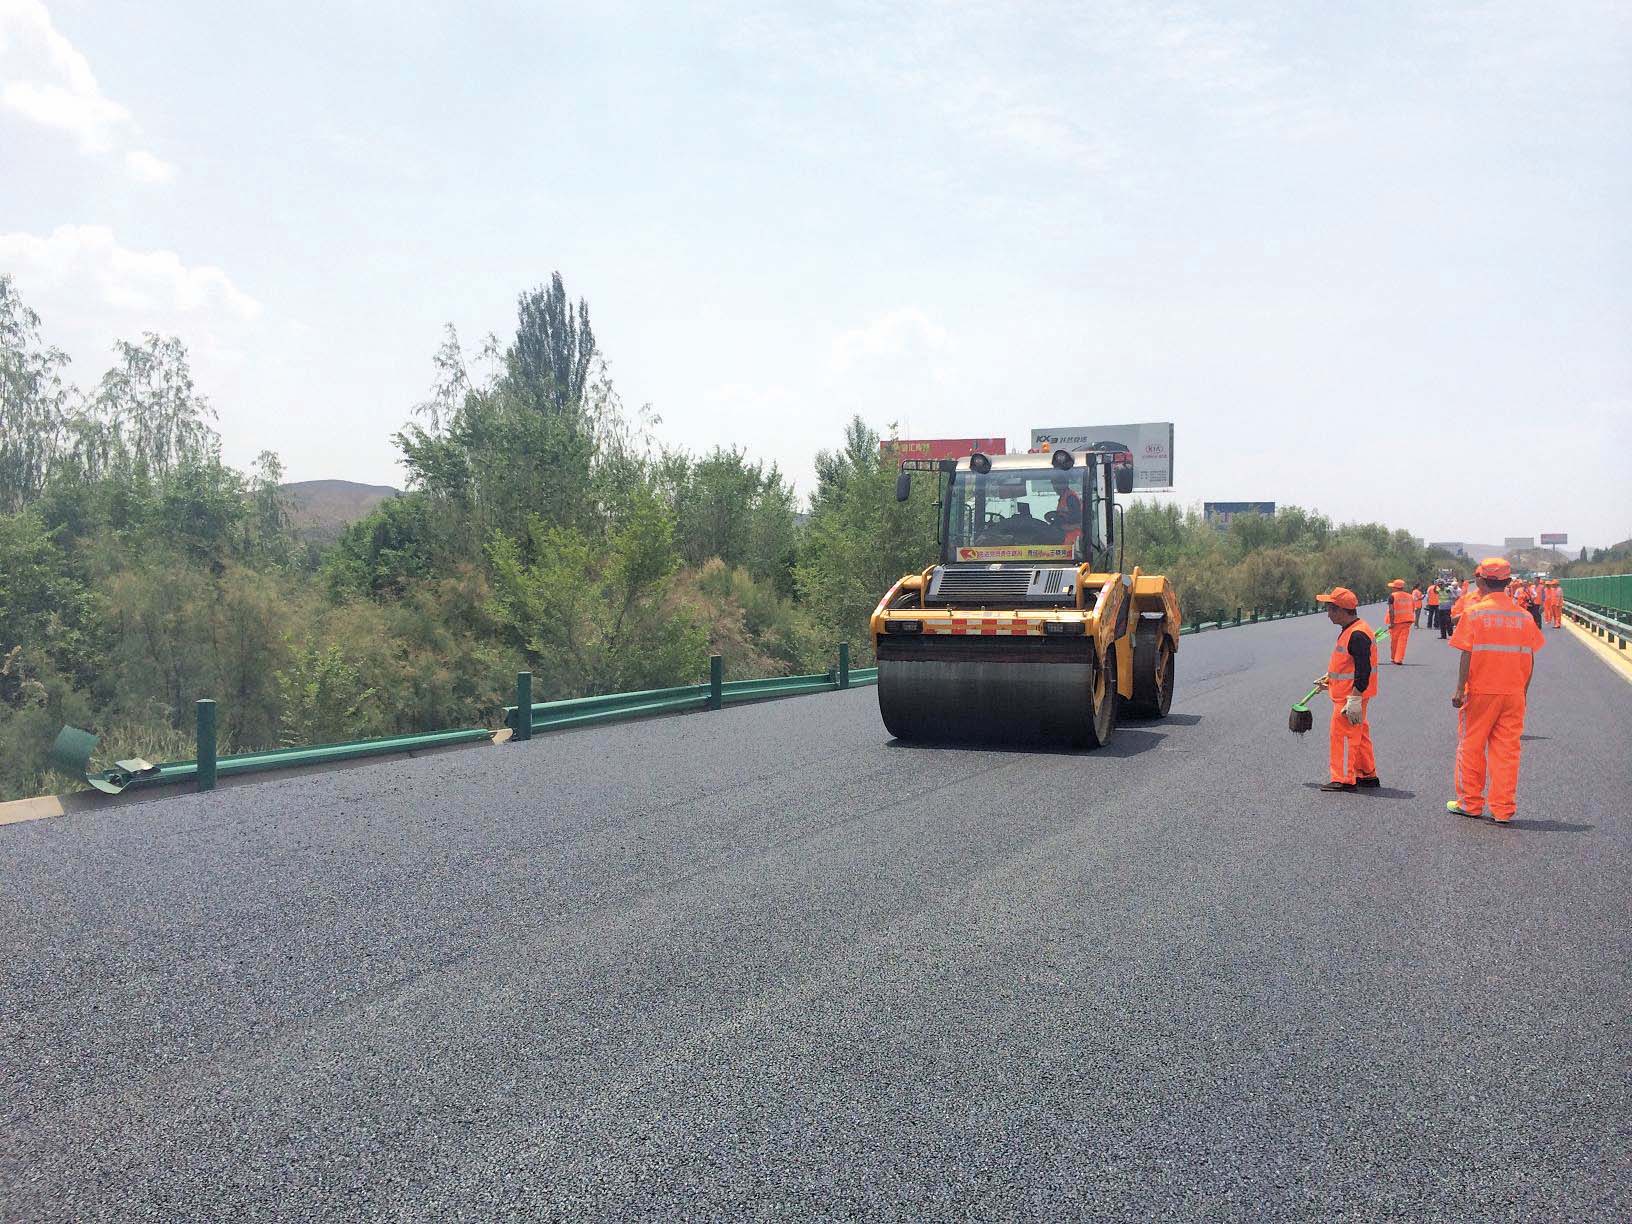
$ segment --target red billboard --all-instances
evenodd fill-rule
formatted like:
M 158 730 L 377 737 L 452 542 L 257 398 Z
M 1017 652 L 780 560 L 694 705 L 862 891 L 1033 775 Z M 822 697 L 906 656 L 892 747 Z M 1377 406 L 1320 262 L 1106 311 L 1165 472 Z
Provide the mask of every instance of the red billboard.
M 896 459 L 920 459 L 933 460 L 962 458 L 976 452 L 999 455 L 1007 453 L 1006 438 L 963 438 L 953 439 L 886 440 L 880 443 L 881 453 Z

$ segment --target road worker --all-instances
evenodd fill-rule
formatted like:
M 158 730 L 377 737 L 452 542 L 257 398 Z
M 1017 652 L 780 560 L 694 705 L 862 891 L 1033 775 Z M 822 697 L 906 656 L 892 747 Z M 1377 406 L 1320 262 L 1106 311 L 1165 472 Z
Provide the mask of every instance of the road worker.
M 1546 622 L 1555 628 L 1560 628 L 1562 623 L 1563 595 L 1560 581 L 1556 579 L 1549 579 L 1546 585 L 1545 592 Z
M 1454 777 L 1457 798 L 1446 803 L 1449 812 L 1471 817 L 1485 816 L 1487 766 L 1489 778 L 1488 813 L 1497 824 L 1508 824 L 1514 815 L 1527 694 L 1533 674 L 1534 653 L 1544 645 L 1544 638 L 1536 624 L 1504 589 L 1510 577 L 1510 564 L 1498 556 L 1482 561 L 1476 572 L 1482 594 L 1466 608 L 1451 643 L 1462 654 L 1452 705 L 1459 711 L 1459 738 Z
M 1330 781 L 1319 789 L 1329 792 L 1354 792 L 1361 787 L 1380 787 L 1367 715 L 1369 700 L 1376 695 L 1378 658 L 1373 632 L 1357 614 L 1358 600 L 1353 590 L 1338 586 L 1329 593 L 1317 595 L 1317 601 L 1326 605 L 1329 620 L 1341 628 L 1329 660 L 1327 671 L 1316 684 L 1328 691 L 1334 704 L 1330 728 Z
M 1424 592 L 1419 584 L 1411 592 L 1413 607 L 1413 627 L 1420 627 L 1424 603 Z
M 1542 627 L 1545 584 L 1539 580 L 1532 580 L 1527 593 L 1529 601 L 1528 608 L 1538 629 Z
M 1083 512 L 1081 497 L 1071 488 L 1071 480 L 1064 472 L 1056 471 L 1051 478 L 1052 487 L 1057 496 L 1057 505 L 1051 520 L 1064 532 L 1064 543 L 1075 548 L 1082 535 Z
M 1456 620 L 1460 615 L 1467 592 L 1458 593 L 1454 580 L 1447 589 L 1447 597 L 1442 603 L 1440 611 L 1439 631 L 1441 639 L 1448 641 L 1454 628 Z
M 1425 604 L 1428 616 L 1428 628 L 1432 630 L 1438 627 L 1439 618 L 1441 607 L 1443 584 L 1437 580 L 1429 586 L 1425 596 Z
M 1395 579 L 1389 583 L 1390 592 L 1386 614 L 1391 646 L 1391 660 L 1394 665 L 1403 665 L 1406 653 L 1407 642 L 1413 625 L 1413 601 L 1404 579 Z

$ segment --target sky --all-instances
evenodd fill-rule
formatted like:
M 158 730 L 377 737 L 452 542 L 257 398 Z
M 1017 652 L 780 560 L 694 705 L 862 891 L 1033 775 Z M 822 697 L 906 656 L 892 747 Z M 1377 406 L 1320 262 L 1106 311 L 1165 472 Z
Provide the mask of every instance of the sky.
M 1082 2 L 580 4 L 331 0 L 266 5 L 0 0 L 0 260 L 83 386 L 96 383 L 115 341 L 151 330 L 182 337 L 235 465 L 275 449 L 291 478 L 403 483 L 391 437 L 428 393 L 444 323 L 470 343 L 512 330 L 516 295 L 557 272 L 589 302 L 596 332 L 625 403 L 652 406 L 659 441 L 695 451 L 729 445 L 774 462 L 808 494 L 816 450 L 837 446 L 852 414 L 904 437 L 1004 436 L 1024 450 L 1032 426 L 1174 421 L 1176 500 L 1280 501 L 1458 542 L 1568 531 L 1572 548 L 1632 538 L 1632 5 L 1623 0 Z

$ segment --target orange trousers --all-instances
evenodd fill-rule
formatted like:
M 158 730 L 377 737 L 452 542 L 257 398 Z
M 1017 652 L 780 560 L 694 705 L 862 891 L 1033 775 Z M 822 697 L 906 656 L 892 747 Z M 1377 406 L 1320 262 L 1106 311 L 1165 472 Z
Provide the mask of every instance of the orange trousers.
M 1407 642 L 1412 626 L 1411 622 L 1406 621 L 1389 625 L 1389 631 L 1391 647 L 1391 659 L 1393 663 L 1401 663 L 1405 660 Z
M 1330 733 L 1330 775 L 1332 781 L 1353 784 L 1358 777 L 1376 775 L 1376 767 L 1367 713 L 1369 706 L 1369 698 L 1361 698 L 1362 718 L 1359 724 L 1351 725 L 1342 713 L 1342 703 L 1334 701 Z
M 1468 694 L 1459 713 L 1459 737 L 1454 780 L 1459 807 L 1471 814 L 1484 811 L 1487 774 L 1489 781 L 1489 805 L 1492 816 L 1502 820 L 1514 815 L 1526 702 L 1524 693 L 1506 694 Z

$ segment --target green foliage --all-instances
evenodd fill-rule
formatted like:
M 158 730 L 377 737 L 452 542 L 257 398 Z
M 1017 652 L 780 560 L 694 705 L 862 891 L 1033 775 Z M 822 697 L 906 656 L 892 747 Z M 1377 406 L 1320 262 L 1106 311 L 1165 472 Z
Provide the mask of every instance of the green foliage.
M 287 746 L 317 745 L 367 737 L 376 727 L 378 719 L 372 705 L 377 690 L 366 685 L 360 669 L 348 659 L 338 641 L 322 645 L 310 641 L 302 649 L 295 651 L 287 667 L 276 675 L 281 707 L 281 742 Z
M 73 575 L 68 562 L 34 512 L 0 516 L 0 656 L 17 647 L 27 647 L 37 667 L 47 667 L 78 683 L 87 683 L 94 671 L 96 656 L 104 647 L 97 602 L 81 581 Z
M 698 459 L 672 452 L 664 455 L 657 468 L 657 481 L 664 491 L 676 521 L 676 535 L 685 563 L 696 567 L 717 558 L 728 568 L 744 568 L 757 580 L 769 583 L 784 596 L 793 594 L 793 570 L 797 548 L 797 522 L 794 493 L 775 466 L 751 462 L 737 449 L 718 448 Z
M 69 362 L 65 354 L 40 342 L 40 317 L 20 300 L 9 275 L 0 275 L 0 513 L 13 513 L 37 498 L 44 488 L 64 423 L 67 394 L 60 374 Z
M 487 547 L 494 581 L 493 616 L 529 659 L 542 693 L 563 697 L 697 682 L 706 672 L 707 638 L 702 624 L 669 608 L 664 599 L 678 561 L 671 517 L 662 502 L 649 493 L 633 503 L 622 520 L 600 541 L 572 527 L 551 526 L 539 515 L 530 516 L 520 540 L 497 531 Z
M 817 483 L 796 576 L 799 595 L 830 644 L 849 639 L 861 660 L 871 652 L 867 621 L 878 600 L 903 575 L 921 571 L 936 559 L 935 489 L 933 480 L 920 476 L 907 503 L 894 500 L 895 468 L 881 453 L 878 435 L 858 416 L 848 425 L 843 448 L 819 453 L 816 460 Z

